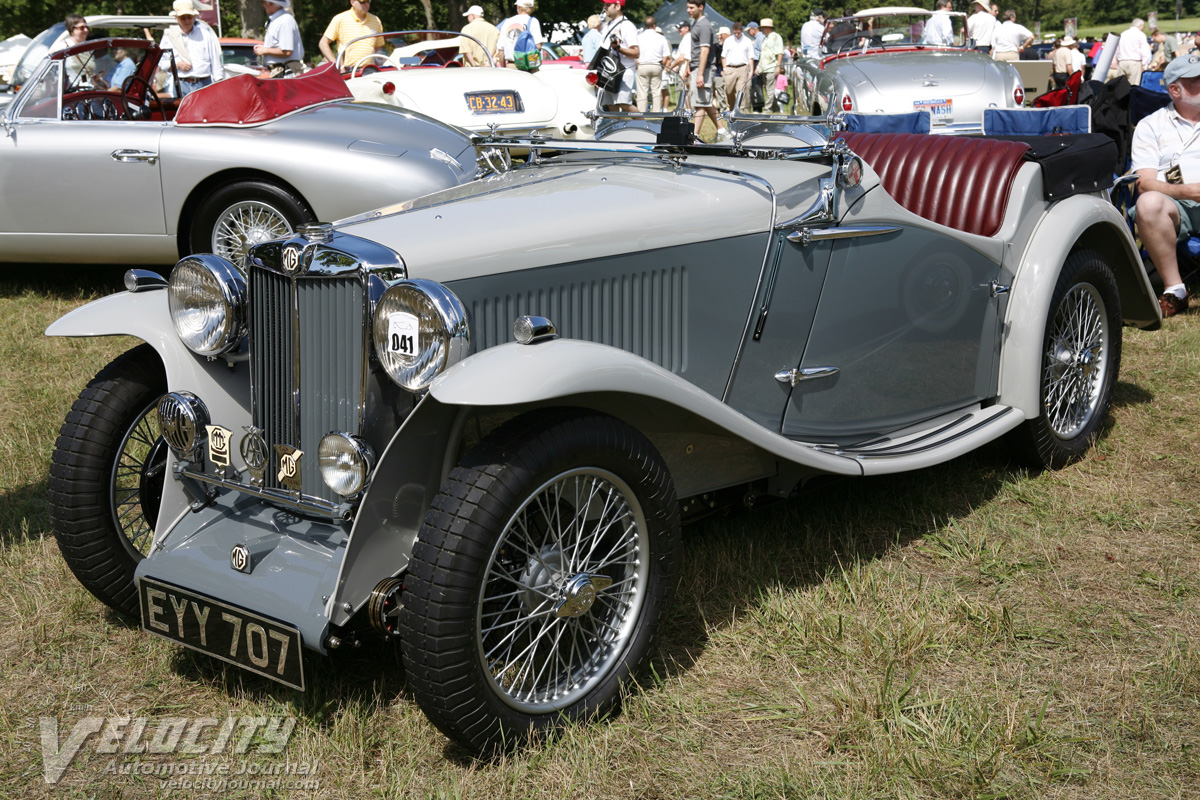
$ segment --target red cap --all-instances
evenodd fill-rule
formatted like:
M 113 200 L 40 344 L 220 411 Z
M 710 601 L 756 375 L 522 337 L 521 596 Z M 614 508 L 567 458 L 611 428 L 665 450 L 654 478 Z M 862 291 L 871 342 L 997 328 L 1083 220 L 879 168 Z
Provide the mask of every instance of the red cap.
M 625 6 L 625 0 L 604 0 L 604 5 L 614 4 L 623 7 Z

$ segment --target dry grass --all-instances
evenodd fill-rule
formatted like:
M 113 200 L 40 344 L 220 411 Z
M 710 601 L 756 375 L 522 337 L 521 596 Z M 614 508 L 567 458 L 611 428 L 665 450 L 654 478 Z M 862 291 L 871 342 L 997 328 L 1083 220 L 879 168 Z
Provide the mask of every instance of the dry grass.
M 310 691 L 300 695 L 158 640 L 115 618 L 78 586 L 63 565 L 49 531 L 44 497 L 48 462 L 58 425 L 76 391 L 127 342 L 45 339 L 39 331 L 67 309 L 116 286 L 119 272 L 72 272 L 43 286 L 0 271 L 0 371 L 0 566 L 7 579 L 0 594 L 0 797 L 450 797 L 659 798 L 895 797 L 1164 798 L 1194 796 L 1200 791 L 1200 435 L 1195 420 L 1200 387 L 1200 313 L 1171 320 L 1156 334 L 1128 330 L 1112 428 L 1086 460 L 1061 472 L 1031 475 L 1009 466 L 1002 444 L 921 474 L 825 484 L 786 504 L 703 523 L 686 531 L 686 572 L 650 678 L 615 719 L 570 728 L 554 740 L 496 761 L 472 761 L 429 725 L 407 694 L 395 652 L 381 647 L 310 665 Z M 292 714 L 300 721 L 285 754 L 256 759 L 318 762 L 319 790 L 170 792 L 156 778 L 104 774 L 111 758 L 87 743 L 58 786 L 45 785 L 37 718 L 55 717 L 66 731 L 84 715 L 223 717 Z M 179 761 L 181 756 L 140 756 L 143 761 Z

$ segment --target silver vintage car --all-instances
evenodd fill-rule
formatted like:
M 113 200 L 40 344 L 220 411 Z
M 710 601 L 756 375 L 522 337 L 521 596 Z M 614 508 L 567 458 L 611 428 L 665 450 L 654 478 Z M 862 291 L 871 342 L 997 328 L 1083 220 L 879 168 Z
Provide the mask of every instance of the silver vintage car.
M 0 114 L 0 261 L 170 264 L 188 252 L 214 252 L 240 263 L 249 245 L 290 233 L 298 224 L 348 215 L 473 180 L 479 169 L 475 147 L 465 132 L 404 109 L 355 103 L 337 73 L 315 72 L 304 77 L 271 82 L 244 75 L 193 92 L 181 102 L 154 89 L 159 72 L 174 70 L 155 43 L 141 39 L 100 39 L 52 54 L 30 77 L 13 103 Z
M 823 116 L 833 112 L 877 113 L 892 114 L 929 110 L 934 133 L 980 133 L 986 108 L 1016 108 L 1024 105 L 1025 93 L 1020 76 L 1012 65 L 969 48 L 965 30 L 966 15 L 959 12 L 932 12 L 917 8 L 887 7 L 870 9 L 827 21 L 820 56 L 799 60 L 793 70 L 793 84 L 798 88 L 796 113 Z M 938 29 L 952 31 L 948 40 L 932 35 Z
M 437 727 L 472 750 L 491 751 L 561 722 L 611 712 L 648 659 L 680 571 L 681 523 L 725 504 L 787 498 L 813 477 L 880 475 L 937 465 L 1004 436 L 1029 463 L 1060 468 L 1081 457 L 1104 429 L 1120 364 L 1123 325 L 1156 328 L 1160 312 L 1123 219 L 1091 183 L 1029 159 L 1037 144 L 979 138 L 860 133 L 829 140 L 813 125 L 810 145 L 776 148 L 518 140 L 506 145 L 534 151 L 527 163 L 500 175 L 255 246 L 244 269 L 211 254 L 185 257 L 168 276 L 131 271 L 126 291 L 78 308 L 49 327 L 48 336 L 130 335 L 146 341 L 108 364 L 83 390 L 61 429 L 50 472 L 51 517 L 65 562 L 96 597 L 158 635 L 298 689 L 306 687 L 305 658 L 372 637 L 400 641 L 409 689 Z

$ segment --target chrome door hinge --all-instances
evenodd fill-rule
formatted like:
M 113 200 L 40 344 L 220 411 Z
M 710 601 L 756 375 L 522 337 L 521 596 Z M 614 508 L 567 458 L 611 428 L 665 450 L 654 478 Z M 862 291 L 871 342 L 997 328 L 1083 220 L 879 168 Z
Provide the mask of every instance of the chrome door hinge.
M 993 298 L 997 297 L 1002 294 L 1006 294 L 1011 290 L 1011 285 L 1000 284 L 997 280 L 993 280 L 989 283 L 984 285 L 990 288 L 990 296 Z

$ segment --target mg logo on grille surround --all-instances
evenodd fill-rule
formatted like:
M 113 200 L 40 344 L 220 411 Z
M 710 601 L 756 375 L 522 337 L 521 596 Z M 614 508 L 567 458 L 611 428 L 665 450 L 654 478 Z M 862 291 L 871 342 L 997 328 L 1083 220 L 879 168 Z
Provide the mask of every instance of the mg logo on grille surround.
M 296 246 L 287 246 L 283 248 L 282 257 L 282 265 L 285 271 L 291 274 L 297 274 L 301 271 L 302 265 L 301 261 L 302 249 Z
M 274 445 L 278 458 L 278 468 L 277 479 L 284 488 L 298 491 L 301 487 L 301 474 L 300 461 L 303 455 L 303 451 L 289 445 Z

